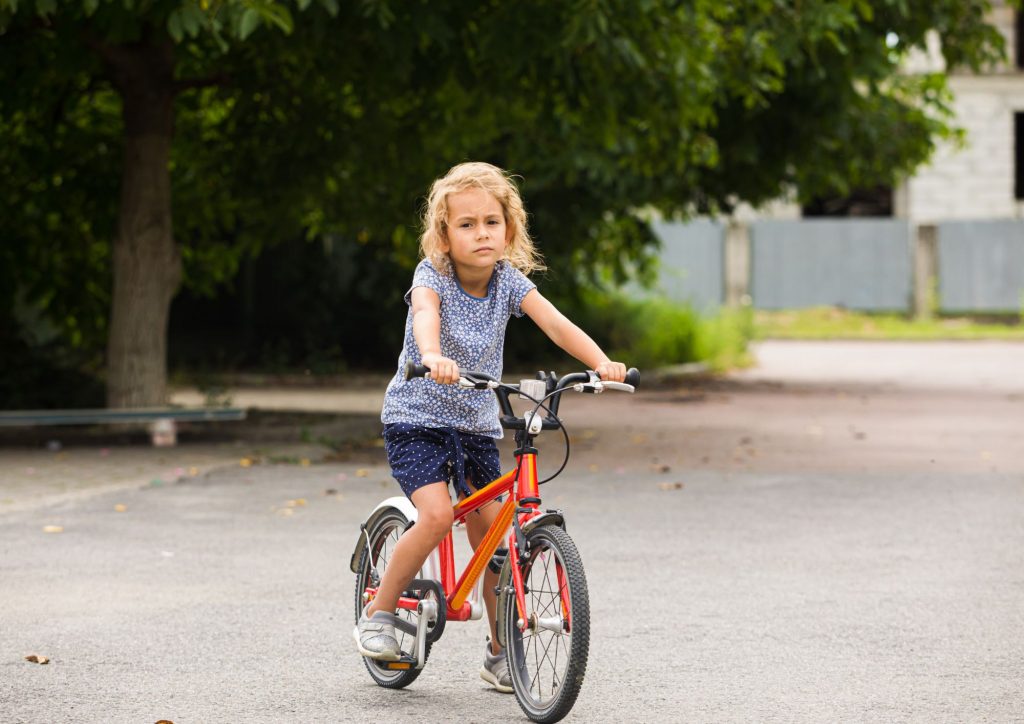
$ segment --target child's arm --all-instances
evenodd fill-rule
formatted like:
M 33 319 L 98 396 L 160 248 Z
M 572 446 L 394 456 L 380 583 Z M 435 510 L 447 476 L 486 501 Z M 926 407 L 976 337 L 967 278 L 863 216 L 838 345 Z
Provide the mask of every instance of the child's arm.
M 624 381 L 626 373 L 625 364 L 611 361 L 591 338 L 576 325 L 566 317 L 537 290 L 533 288 L 522 300 L 520 307 L 541 329 L 552 341 L 569 354 L 600 374 L 601 378 L 608 381 Z
M 441 355 L 440 336 L 440 298 L 434 290 L 427 287 L 414 287 L 411 294 L 411 304 L 413 316 L 413 335 L 421 354 L 422 364 L 431 369 L 431 378 L 440 383 L 453 384 L 459 381 L 459 369 L 457 363 Z

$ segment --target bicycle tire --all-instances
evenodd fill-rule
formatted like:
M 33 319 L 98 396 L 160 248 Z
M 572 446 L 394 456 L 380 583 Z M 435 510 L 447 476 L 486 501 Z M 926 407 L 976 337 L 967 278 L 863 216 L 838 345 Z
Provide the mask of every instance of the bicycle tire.
M 585 675 L 589 650 L 589 603 L 585 573 L 577 548 L 569 535 L 560 526 L 550 524 L 537 526 L 527 534 L 528 551 L 521 563 L 528 615 L 534 619 L 524 633 L 519 628 L 514 594 L 505 595 L 503 621 L 509 669 L 517 702 L 530 720 L 546 724 L 560 720 L 568 714 L 577 699 Z M 568 600 L 568 616 L 562 601 L 563 589 Z M 552 683 L 549 692 L 544 689 L 550 674 Z M 559 584 L 558 567 L 562 569 L 563 582 Z
M 355 587 L 355 617 L 356 623 L 364 606 L 363 593 L 369 584 L 370 574 L 370 562 L 374 563 L 379 574 L 382 574 L 388 563 L 395 543 L 408 526 L 409 522 L 405 515 L 396 508 L 390 508 L 379 516 L 371 529 L 367 531 L 367 545 L 360 555 Z M 398 689 L 406 687 L 418 678 L 423 669 L 391 670 L 372 658 L 361 657 L 372 679 L 383 688 Z M 403 653 L 410 653 L 414 642 L 414 637 L 396 629 L 396 636 Z M 416 612 L 401 610 L 398 614 L 415 624 L 418 617 Z M 427 640 L 425 655 L 429 659 L 431 642 Z

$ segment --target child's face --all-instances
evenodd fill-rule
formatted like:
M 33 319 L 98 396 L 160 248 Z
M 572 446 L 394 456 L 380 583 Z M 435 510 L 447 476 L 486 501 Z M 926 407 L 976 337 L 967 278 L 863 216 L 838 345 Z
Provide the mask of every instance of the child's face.
M 501 203 L 490 192 L 477 188 L 472 188 L 449 194 L 447 198 L 448 212 L 446 239 L 442 250 L 449 254 L 457 270 L 475 270 L 493 267 L 504 255 L 505 248 L 510 239 L 511 229 L 507 227 Z

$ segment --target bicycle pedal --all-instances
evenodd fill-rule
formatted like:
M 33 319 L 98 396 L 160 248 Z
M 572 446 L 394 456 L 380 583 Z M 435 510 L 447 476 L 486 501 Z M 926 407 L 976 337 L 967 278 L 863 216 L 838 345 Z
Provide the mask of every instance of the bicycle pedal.
M 416 663 L 415 659 L 409 656 L 402 656 L 399 660 L 395 661 L 380 662 L 384 667 L 390 670 L 408 670 L 415 667 Z

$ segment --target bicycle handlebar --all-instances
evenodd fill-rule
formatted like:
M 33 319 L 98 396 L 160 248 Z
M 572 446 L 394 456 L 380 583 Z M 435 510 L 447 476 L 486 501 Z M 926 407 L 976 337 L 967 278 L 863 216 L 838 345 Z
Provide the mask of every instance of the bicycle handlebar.
M 632 392 L 639 386 L 640 374 L 636 368 L 631 368 L 627 371 L 625 384 L 612 382 L 597 384 L 595 380 L 600 381 L 600 376 L 594 371 L 570 373 L 554 382 L 554 373 L 548 376 L 541 372 L 538 378 L 546 380 L 546 390 L 545 399 L 551 397 L 547 407 L 550 413 L 543 423 L 543 429 L 557 429 L 561 424 L 557 418 L 561 394 L 569 389 L 575 389 L 581 392 L 598 392 L 608 389 Z M 498 400 L 502 415 L 500 419 L 502 426 L 508 429 L 526 429 L 526 420 L 516 416 L 509 400 L 509 390 L 518 390 L 520 386 L 504 383 L 486 374 L 468 370 L 460 370 L 460 386 L 468 388 L 493 390 Z M 415 377 L 426 377 L 431 372 L 427 366 L 410 362 L 406 363 L 404 370 L 404 379 L 409 380 Z
M 556 385 L 556 389 L 566 388 L 573 384 L 580 383 L 587 383 L 591 381 L 590 372 L 572 373 L 561 378 Z M 409 380 L 415 377 L 426 377 L 431 371 L 426 365 L 416 364 L 410 361 L 406 363 L 404 370 L 404 379 Z M 470 381 L 478 380 L 501 383 L 500 381 L 486 374 L 469 370 L 460 370 L 461 377 Z M 639 387 L 640 373 L 636 368 L 628 368 L 624 382 L 635 389 Z M 595 371 L 594 375 L 601 379 Z

